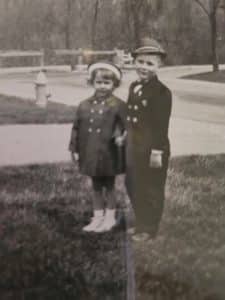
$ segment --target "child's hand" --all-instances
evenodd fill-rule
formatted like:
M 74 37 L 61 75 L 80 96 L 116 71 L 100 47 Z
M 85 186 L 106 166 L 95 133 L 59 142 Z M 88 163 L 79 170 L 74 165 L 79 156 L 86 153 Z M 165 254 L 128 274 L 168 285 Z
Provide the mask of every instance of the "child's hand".
M 162 166 L 162 151 L 156 150 L 152 150 L 150 157 L 150 167 L 153 168 L 161 168 Z
M 125 136 L 119 136 L 115 138 L 115 141 L 116 145 L 120 147 L 121 146 L 123 146 L 125 138 L 123 137 Z
M 120 147 L 121 146 L 123 146 L 127 136 L 127 131 L 124 131 L 123 135 L 122 135 L 115 137 L 115 144 Z
M 74 163 L 78 161 L 79 159 L 79 155 L 77 153 L 73 152 L 71 152 L 71 159 L 73 163 L 74 161 Z

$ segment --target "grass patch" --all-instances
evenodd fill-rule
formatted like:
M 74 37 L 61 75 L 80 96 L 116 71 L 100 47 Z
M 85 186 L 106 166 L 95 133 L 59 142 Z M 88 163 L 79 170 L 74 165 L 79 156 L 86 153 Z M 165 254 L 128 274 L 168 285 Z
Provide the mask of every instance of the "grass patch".
M 209 72 L 197 74 L 185 76 L 181 78 L 189 79 L 205 81 L 221 83 L 225 83 L 225 71 L 223 70 L 216 72 Z
M 0 169 L 0 268 L 1 272 L 0 283 L 0 299 L 15 300 L 45 299 L 56 300 L 79 299 L 84 300 L 114 299 L 123 300 L 126 284 L 126 280 L 123 253 L 121 246 L 124 240 L 124 231 L 120 228 L 109 234 L 84 234 L 81 229 L 88 222 L 91 211 L 90 188 L 85 179 L 79 176 L 74 168 L 69 164 L 51 164 L 40 166 L 34 165 L 16 168 L 10 167 Z M 119 192 L 120 201 L 123 197 Z M 107 298 L 109 294 L 114 298 Z
M 225 299 L 225 230 L 225 182 L 224 173 L 225 155 L 204 157 L 198 156 L 194 156 L 183 158 L 176 158 L 172 160 L 169 172 L 168 183 L 168 197 L 158 238 L 152 243 L 145 245 L 136 245 L 137 273 L 137 283 L 140 289 L 148 294 L 159 291 L 163 295 L 162 299 L 212 299 L 214 300 Z
M 75 113 L 76 108 L 62 104 L 52 102 L 48 102 L 47 107 L 44 109 L 38 107 L 35 103 L 30 100 L 23 100 L 19 98 L 15 97 L 0 95 L 0 125 L 19 124 L 47 124 L 70 123 L 73 121 Z
M 0 298 L 4 300 L 28 299 L 107 299 L 108 294 L 112 295 L 112 299 L 123 299 L 126 282 L 126 277 L 123 256 L 121 252 L 121 243 L 124 239 L 123 230 L 117 230 L 109 234 L 99 236 L 82 233 L 81 228 L 88 220 L 91 211 L 90 188 L 86 180 L 78 174 L 76 169 L 69 164 L 50 164 L 41 166 L 35 165 L 23 167 L 6 167 L 0 169 L 0 268 L 1 272 L 0 285 Z M 194 156 L 171 159 L 167 189 L 167 199 L 159 234 L 156 240 L 134 245 L 136 264 L 136 284 L 144 299 L 177 300 L 175 299 L 216 300 L 225 299 L 225 230 L 225 180 L 224 176 L 225 154 L 215 156 Z M 119 181 L 118 190 L 119 205 L 121 205 L 124 195 L 122 181 Z

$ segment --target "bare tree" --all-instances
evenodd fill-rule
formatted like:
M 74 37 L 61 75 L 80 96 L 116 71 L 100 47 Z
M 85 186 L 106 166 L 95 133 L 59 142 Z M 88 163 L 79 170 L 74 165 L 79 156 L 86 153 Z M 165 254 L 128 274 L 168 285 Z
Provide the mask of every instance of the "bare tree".
M 209 19 L 211 38 L 211 52 L 212 58 L 211 56 L 212 61 L 213 71 L 215 72 L 219 70 L 219 61 L 217 51 L 217 25 L 217 11 L 220 7 L 222 5 L 222 1 L 220 0 L 209 0 L 205 1 L 201 0 L 195 0 L 195 1 L 201 8 Z
M 134 47 L 137 47 L 140 43 L 143 33 L 149 32 L 148 27 L 149 23 L 153 23 L 154 21 L 155 15 L 160 13 L 162 9 L 163 5 L 162 4 L 162 0 L 126 0 L 127 17 L 127 19 L 131 28 L 132 28 L 133 32 Z
M 130 13 L 132 17 L 133 24 L 134 40 L 135 47 L 139 45 L 140 44 L 141 36 L 141 22 L 140 13 L 141 9 L 144 4 L 144 0 L 128 0 L 129 2 Z
M 72 14 L 71 16 L 73 5 L 73 0 L 66 0 L 65 5 L 66 15 L 64 28 L 65 38 L 65 43 L 66 49 L 71 49 L 71 22 Z
M 94 7 L 94 13 L 92 27 L 92 47 L 95 48 L 96 46 L 96 31 L 98 19 L 98 16 L 100 4 L 100 0 L 95 0 Z

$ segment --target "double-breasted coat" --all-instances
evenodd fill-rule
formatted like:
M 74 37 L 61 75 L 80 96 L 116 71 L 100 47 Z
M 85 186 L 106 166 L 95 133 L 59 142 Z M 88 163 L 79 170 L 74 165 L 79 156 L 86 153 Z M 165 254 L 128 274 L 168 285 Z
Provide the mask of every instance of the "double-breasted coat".
M 125 116 L 126 104 L 121 100 L 113 95 L 112 95 L 106 99 L 99 99 L 94 95 L 80 104 L 77 110 L 75 119 L 73 124 L 69 149 L 71 152 L 75 152 L 79 154 L 79 167 L 81 173 L 92 177 L 97 176 L 113 176 L 117 174 L 124 173 L 125 165 L 125 152 L 124 147 L 118 147 L 115 143 L 115 136 L 122 134 L 125 129 Z
M 170 155 L 170 145 L 168 135 L 169 120 L 171 112 L 172 98 L 170 90 L 157 79 L 159 78 L 155 77 L 148 82 L 144 83 L 140 81 L 133 82 L 130 87 L 127 105 L 127 124 L 128 134 L 127 138 L 126 165 L 126 187 L 135 211 L 137 227 L 137 231 L 143 231 L 148 232 L 155 236 L 158 230 L 159 223 L 162 215 L 165 195 L 165 184 L 167 172 L 169 155 Z M 150 155 L 153 150 L 162 150 L 162 168 L 154 168 L 150 167 Z

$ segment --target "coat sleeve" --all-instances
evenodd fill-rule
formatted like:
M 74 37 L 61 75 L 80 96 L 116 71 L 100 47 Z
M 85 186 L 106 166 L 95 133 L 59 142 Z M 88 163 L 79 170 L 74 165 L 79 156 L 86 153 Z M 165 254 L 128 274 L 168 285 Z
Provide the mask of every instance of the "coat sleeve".
M 129 89 L 127 101 L 127 103 L 130 103 L 131 102 L 133 87 L 134 89 L 134 83 L 131 83 Z
M 69 151 L 73 153 L 75 152 L 78 153 L 78 133 L 80 122 L 80 108 L 79 106 L 76 112 L 75 117 L 72 128 L 71 133 L 69 145 Z
M 127 101 L 127 103 L 121 101 L 118 111 L 118 117 L 120 126 L 122 133 L 121 131 L 122 135 L 127 129 L 127 122 L 128 110 L 128 106 L 127 104 L 131 102 L 132 97 L 133 83 L 132 83 L 129 88 L 128 96 Z
M 167 144 L 168 136 L 169 120 L 170 120 L 172 105 L 172 95 L 169 89 L 163 92 L 157 101 L 156 105 L 155 106 L 155 110 L 153 113 L 154 124 L 153 133 L 153 137 L 152 150 L 161 150 L 161 151 L 165 150 L 165 145 Z
M 121 100 L 119 107 L 118 105 L 117 120 L 117 126 L 118 126 L 120 130 L 120 134 L 123 134 L 126 129 L 126 108 L 127 110 L 126 104 L 122 101 Z

